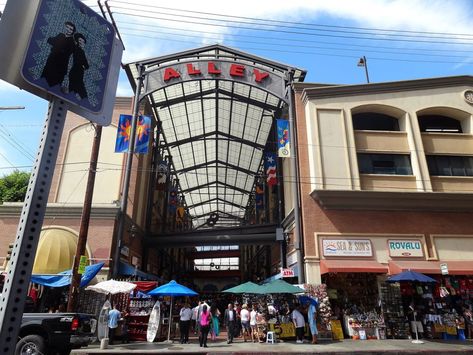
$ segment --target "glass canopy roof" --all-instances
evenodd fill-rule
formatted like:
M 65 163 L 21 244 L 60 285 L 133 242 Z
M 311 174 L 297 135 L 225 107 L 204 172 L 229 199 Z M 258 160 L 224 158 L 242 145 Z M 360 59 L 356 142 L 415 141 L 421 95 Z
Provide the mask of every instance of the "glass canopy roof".
M 125 66 L 131 84 L 136 88 L 140 67 L 144 72 L 147 93 L 145 97 L 151 106 L 161 129 L 164 145 L 172 159 L 172 169 L 178 180 L 179 195 L 183 197 L 187 211 L 192 218 L 193 227 L 205 227 L 209 214 L 217 213 L 219 218 L 215 226 L 237 226 L 242 223 L 254 192 L 256 179 L 262 175 L 263 154 L 272 128 L 275 116 L 281 113 L 283 107 L 286 103 L 286 98 L 277 96 L 263 87 L 259 87 L 243 82 L 220 77 L 178 81 L 174 85 L 161 86 L 148 74 L 174 64 L 191 62 L 192 60 L 213 59 L 232 61 L 283 77 L 286 84 L 290 81 L 303 81 L 305 75 L 304 71 L 218 45 L 214 45 L 172 55 L 131 63 Z

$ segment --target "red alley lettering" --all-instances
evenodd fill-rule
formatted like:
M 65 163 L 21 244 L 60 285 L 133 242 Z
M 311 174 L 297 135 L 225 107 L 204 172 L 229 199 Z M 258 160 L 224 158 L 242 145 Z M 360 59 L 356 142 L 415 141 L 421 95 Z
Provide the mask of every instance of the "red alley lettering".
M 163 81 L 167 82 L 173 79 L 181 79 L 184 74 L 191 76 L 200 76 L 206 74 L 217 76 L 223 75 L 221 69 L 218 65 L 218 63 L 212 62 L 207 62 L 207 73 L 202 73 L 202 64 L 200 67 L 196 64 L 190 63 L 183 65 L 172 67 L 168 67 L 164 69 Z M 242 78 L 250 74 L 249 73 L 245 65 L 234 63 L 236 64 L 230 64 L 227 74 L 233 77 L 238 77 Z M 269 78 L 270 74 L 266 72 L 253 68 L 253 73 L 254 81 L 261 84 L 265 79 Z

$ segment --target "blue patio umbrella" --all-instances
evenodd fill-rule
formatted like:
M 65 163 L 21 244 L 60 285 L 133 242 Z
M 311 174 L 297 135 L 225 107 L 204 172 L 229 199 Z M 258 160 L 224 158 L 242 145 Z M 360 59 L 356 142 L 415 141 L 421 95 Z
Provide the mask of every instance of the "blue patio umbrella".
M 408 270 L 392 276 L 387 279 L 386 282 L 392 283 L 397 282 L 406 281 L 424 283 L 434 283 L 438 282 L 434 279 L 421 273 L 416 272 L 411 270 Z
M 178 283 L 174 279 L 168 283 L 158 287 L 148 292 L 148 295 L 153 296 L 171 296 L 171 303 L 170 307 L 169 320 L 168 337 L 167 341 L 170 342 L 170 335 L 172 319 L 172 315 L 173 297 L 180 296 L 194 296 L 198 295 L 198 293 Z
M 314 298 L 309 296 L 303 295 L 298 297 L 300 304 L 305 305 L 309 304 L 313 305 L 317 307 L 318 305 L 318 301 Z

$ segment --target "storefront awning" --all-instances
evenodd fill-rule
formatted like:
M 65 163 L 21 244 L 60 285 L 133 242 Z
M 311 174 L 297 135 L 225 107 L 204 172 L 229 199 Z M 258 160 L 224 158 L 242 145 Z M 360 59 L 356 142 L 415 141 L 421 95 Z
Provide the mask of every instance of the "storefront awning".
M 388 267 L 376 261 L 370 260 L 330 260 L 325 259 L 320 261 L 321 274 L 329 273 L 352 272 L 380 273 L 388 273 Z
M 127 263 L 120 261 L 119 266 L 119 274 L 121 275 L 128 276 L 139 277 L 146 280 L 161 281 L 161 279 L 156 275 L 144 272 L 133 266 Z
M 414 261 L 394 261 L 389 261 L 389 274 L 397 274 L 403 271 L 411 270 L 426 274 L 441 274 L 440 264 L 447 264 L 449 274 L 454 275 L 473 275 L 473 261 Z

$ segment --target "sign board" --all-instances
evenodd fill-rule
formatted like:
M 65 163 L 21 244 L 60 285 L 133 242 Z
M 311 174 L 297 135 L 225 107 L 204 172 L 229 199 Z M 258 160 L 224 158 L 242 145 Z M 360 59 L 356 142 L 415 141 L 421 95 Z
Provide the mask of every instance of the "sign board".
M 449 274 L 448 267 L 447 263 L 441 263 L 440 266 L 441 274 L 443 275 L 447 275 Z
M 115 34 L 114 28 L 101 16 L 78 0 L 48 1 L 15 0 L 8 1 L 0 22 L 0 78 L 49 101 L 53 96 L 69 102 L 68 110 L 101 125 L 110 125 L 123 49 Z
M 81 275 L 85 273 L 85 269 L 88 263 L 88 259 L 87 256 L 83 255 L 81 255 L 79 263 L 78 272 L 78 274 L 82 274 Z
M 280 98 L 285 97 L 285 80 L 283 76 L 254 65 L 227 60 L 217 59 L 212 60 L 195 60 L 188 62 L 181 62 L 166 66 L 160 67 L 148 73 L 144 86 L 144 95 L 149 94 L 157 89 L 176 84 L 184 81 L 216 79 L 224 80 L 239 81 L 249 85 L 256 86 L 271 93 Z
M 424 257 L 423 251 L 422 244 L 421 240 L 417 239 L 409 240 L 402 239 L 400 240 L 388 240 L 388 245 L 389 255 L 392 257 Z
M 284 268 L 281 270 L 281 274 L 282 278 L 287 278 L 296 276 L 295 275 L 294 270 L 290 268 Z
M 360 239 L 322 239 L 322 250 L 324 256 L 340 256 L 369 257 L 373 256 L 371 241 L 367 239 L 362 240 Z
M 342 326 L 340 320 L 330 320 L 330 325 L 332 332 L 332 338 L 335 340 L 343 340 L 344 338 L 344 336 Z

